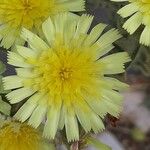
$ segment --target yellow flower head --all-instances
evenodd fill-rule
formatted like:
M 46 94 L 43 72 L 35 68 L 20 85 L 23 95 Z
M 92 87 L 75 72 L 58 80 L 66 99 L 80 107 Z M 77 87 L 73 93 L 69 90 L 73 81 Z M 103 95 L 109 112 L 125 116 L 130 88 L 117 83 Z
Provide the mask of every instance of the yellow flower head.
M 125 29 L 131 34 L 133 34 L 139 27 L 139 26 L 143 24 L 145 26 L 140 38 L 140 43 L 147 46 L 150 46 L 150 0 L 111 0 L 114 1 L 119 2 L 128 1 L 129 3 L 129 4 L 125 6 L 118 11 L 118 15 L 119 14 L 124 18 L 131 17 L 124 23 L 123 28 Z
M 6 120 L 1 120 L 0 123 L 0 150 L 52 150 L 52 145 L 51 147 L 50 143 L 46 142 L 47 141 L 43 139 L 39 131 L 33 128 L 25 123 L 22 123 L 8 119 Z
M 66 12 L 70 11 L 72 12 L 83 11 L 84 9 L 84 0 L 1 0 L 0 3 L 0 24 L 1 22 L 0 30 L 0 34 L 1 46 L 2 46 L 8 49 L 16 44 L 24 44 L 24 40 L 19 39 L 20 32 L 22 27 L 24 27 L 35 32 L 36 32 L 40 33 L 40 29 L 42 22 L 48 18 L 48 16 L 51 16 L 61 12 Z
M 43 23 L 42 28 L 47 41 L 44 41 L 36 35 L 25 29 L 23 29 L 21 36 L 28 41 L 30 48 L 19 46 L 17 46 L 17 53 L 11 52 L 8 53 L 8 63 L 20 68 L 16 68 L 17 75 L 7 77 L 3 78 L 5 89 L 16 89 L 7 95 L 7 97 L 11 103 L 17 103 L 26 98 L 29 98 L 26 103 L 22 106 L 15 116 L 15 117 L 21 121 L 26 121 L 29 117 L 29 124 L 34 127 L 38 127 L 46 115 L 46 121 L 44 129 L 44 136 L 50 138 L 54 138 L 56 133 L 57 129 L 63 129 L 65 125 L 68 141 L 79 139 L 78 120 L 86 132 L 92 131 L 97 132 L 105 128 L 101 119 L 108 113 L 109 113 L 117 117 L 121 107 L 121 97 L 117 91 L 128 86 L 120 81 L 107 76 L 110 74 L 116 74 L 124 72 L 124 63 L 125 63 L 131 60 L 126 52 L 121 52 L 104 57 L 104 55 L 114 47 L 112 43 L 121 37 L 116 29 L 112 29 L 103 35 L 102 33 L 106 25 L 102 24 L 99 24 L 93 28 L 89 35 L 88 33 L 93 17 L 88 15 L 83 15 L 72 22 L 72 15 L 66 14 L 60 14 L 55 17 L 53 21 L 50 18 Z

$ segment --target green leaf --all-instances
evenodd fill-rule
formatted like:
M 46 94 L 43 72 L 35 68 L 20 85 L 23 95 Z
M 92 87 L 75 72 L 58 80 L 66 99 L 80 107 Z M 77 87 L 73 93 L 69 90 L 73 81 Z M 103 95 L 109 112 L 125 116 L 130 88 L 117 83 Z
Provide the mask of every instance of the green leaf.
M 112 148 L 111 148 L 107 145 L 103 143 L 97 139 L 93 137 L 88 137 L 88 143 L 93 146 L 98 150 L 112 150 Z
M 3 84 L 2 81 L 3 76 L 0 75 L 0 94 L 5 94 L 9 92 L 9 90 L 4 90 Z
M 0 74 L 0 92 L 1 94 L 4 90 L 2 80 L 2 76 Z
M 1 112 L 6 115 L 10 115 L 11 107 L 10 105 L 2 100 L 1 95 L 0 98 L 0 112 Z
M 134 140 L 135 139 L 137 141 L 144 141 L 146 138 L 146 134 L 139 129 L 137 128 L 135 128 L 131 130 L 131 134 Z
M 54 144 L 49 142 L 45 140 L 45 142 L 44 140 L 42 145 L 44 148 L 42 149 L 47 150 L 56 150 L 56 148 Z
M 0 75 L 0 92 L 1 94 L 4 93 L 4 89 L 2 81 L 3 76 Z
M 2 63 L 4 62 L 0 61 L 0 74 L 4 73 L 6 69 L 6 66 Z
M 140 70 L 144 76 L 145 75 L 146 77 L 150 77 L 150 53 L 149 48 L 148 48 L 144 46 L 140 46 L 138 50 L 138 52 L 133 62 L 132 61 L 132 65 L 131 67 L 135 70 Z

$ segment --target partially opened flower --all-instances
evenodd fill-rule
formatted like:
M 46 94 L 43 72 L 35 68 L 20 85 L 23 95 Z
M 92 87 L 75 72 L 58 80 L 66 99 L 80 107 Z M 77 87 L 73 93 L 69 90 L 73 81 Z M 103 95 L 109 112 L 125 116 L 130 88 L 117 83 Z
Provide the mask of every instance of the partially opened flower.
M 84 9 L 84 0 L 1 0 L 0 3 L 0 25 L 1 23 L 0 30 L 0 34 L 1 46 L 2 46 L 7 49 L 11 47 L 15 44 L 24 44 L 24 40 L 21 40 L 19 36 L 20 34 L 21 28 L 24 27 L 35 32 L 41 33 L 40 32 L 40 30 L 42 22 L 48 18 L 48 16 L 52 16 L 58 13 L 63 12 L 67 12 L 69 11 L 74 12 L 83 11 Z
M 119 14 L 124 18 L 130 17 L 129 18 L 125 23 L 123 26 L 123 28 L 127 30 L 130 34 L 132 34 L 138 29 L 140 25 L 144 25 L 144 29 L 141 35 L 140 39 L 140 43 L 147 46 L 150 46 L 150 0 L 113 0 L 111 1 L 121 2 L 128 1 L 129 3 L 118 11 L 118 15 Z
M 95 26 L 89 34 L 87 33 L 94 17 L 87 15 L 82 15 L 78 20 L 70 21 L 71 15 L 65 14 L 60 14 L 55 17 L 53 22 L 50 18 L 44 22 L 42 26 L 47 42 L 42 40 L 36 35 L 25 29 L 23 29 L 21 36 L 28 41 L 30 48 L 19 46 L 17 48 L 18 53 L 10 52 L 8 54 L 8 63 L 17 67 L 16 69 L 17 75 L 7 77 L 3 78 L 5 89 L 16 89 L 7 95 L 7 97 L 11 103 L 17 103 L 28 97 L 27 102 L 22 106 L 15 116 L 15 117 L 21 121 L 26 121 L 29 117 L 29 124 L 36 128 L 41 124 L 46 115 L 46 121 L 44 129 L 44 136 L 50 138 L 54 138 L 56 133 L 57 129 L 63 129 L 65 126 L 68 141 L 79 139 L 78 120 L 86 132 L 92 130 L 95 132 L 101 131 L 104 127 L 101 119 L 108 113 L 117 117 L 121 108 L 122 96 L 116 91 L 127 87 L 127 85 L 115 79 L 107 76 L 111 74 L 116 74 L 124 72 L 124 63 L 125 63 L 131 60 L 126 52 L 121 52 L 104 57 L 104 55 L 114 47 L 112 43 L 121 37 L 116 29 L 112 29 L 103 35 L 102 33 L 106 25 L 102 24 Z
M 0 150 L 54 150 L 53 146 L 47 141 L 43 139 L 41 133 L 37 130 L 33 128 L 25 123 L 22 123 L 9 119 L 5 120 L 1 120 L 0 123 Z

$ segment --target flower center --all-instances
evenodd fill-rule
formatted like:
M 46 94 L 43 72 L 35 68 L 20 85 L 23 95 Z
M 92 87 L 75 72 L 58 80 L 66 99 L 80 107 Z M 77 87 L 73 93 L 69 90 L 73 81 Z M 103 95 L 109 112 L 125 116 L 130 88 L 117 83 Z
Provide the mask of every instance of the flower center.
M 148 15 L 149 17 L 150 13 L 150 0 L 138 0 L 136 4 L 139 8 L 139 12 L 143 14 L 144 15 Z M 145 19 L 143 20 L 147 22 L 147 19 Z M 146 22 L 146 24 L 147 24 L 147 23 Z
M 40 139 L 40 135 L 38 131 L 33 128 L 29 126 L 25 123 L 21 123 L 12 121 L 11 122 L 7 122 L 3 124 L 3 125 L 0 129 L 0 137 L 1 139 L 0 144 L 3 150 L 9 148 L 6 146 L 11 144 L 11 148 L 17 150 L 21 148 L 22 147 L 25 150 L 30 149 L 34 146 L 35 149 L 38 149 L 38 144 Z M 21 145 L 21 147 L 20 148 L 20 143 Z
M 8 23 L 9 21 L 10 26 L 14 28 L 22 27 L 22 26 L 26 28 L 30 29 L 36 24 L 44 21 L 51 13 L 55 8 L 54 4 L 55 5 L 53 0 L 52 1 L 48 0 L 12 0 L 6 0 L 6 2 L 1 2 L 0 5 L 0 13 L 1 11 L 0 17 L 0 21 L 3 23 Z
M 150 3 L 150 0 L 141 0 L 142 3 Z
M 33 8 L 31 5 L 31 3 L 30 5 L 28 0 L 25 0 L 23 4 L 24 10 L 27 11 L 34 9 Z
M 59 73 L 60 77 L 60 78 L 62 81 L 69 80 L 72 75 L 72 73 L 71 69 L 67 68 L 62 68 Z
M 37 74 L 35 78 L 30 80 L 26 78 L 24 85 L 41 92 L 44 94 L 47 94 L 51 96 L 49 97 L 54 97 L 57 95 L 64 95 L 76 92 L 79 92 L 86 85 L 88 89 L 90 85 L 95 85 L 97 81 L 97 77 L 101 74 L 99 70 L 99 68 L 103 68 L 95 61 L 93 61 L 93 57 L 90 56 L 94 53 L 89 53 L 93 51 L 87 47 L 87 48 L 81 50 L 80 48 L 75 47 L 74 48 L 72 44 L 69 48 L 68 45 L 57 44 L 56 46 L 54 43 L 53 47 L 40 53 L 38 57 L 34 59 L 28 59 L 28 63 L 30 63 L 35 66 L 33 70 L 33 74 Z M 96 82 L 94 81 L 96 78 Z

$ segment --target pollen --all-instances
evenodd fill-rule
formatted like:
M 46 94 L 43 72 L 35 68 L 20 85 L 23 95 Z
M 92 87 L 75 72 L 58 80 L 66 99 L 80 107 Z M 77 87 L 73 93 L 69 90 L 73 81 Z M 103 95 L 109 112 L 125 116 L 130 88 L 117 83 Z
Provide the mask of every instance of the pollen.
M 146 3 L 150 3 L 150 0 L 141 0 L 141 2 Z
M 35 88 L 35 90 L 39 90 L 44 93 L 50 95 L 48 96 L 55 95 L 52 93 L 62 94 L 67 92 L 68 93 L 79 88 L 80 89 L 83 83 L 79 81 L 82 80 L 83 82 L 88 84 L 88 83 L 94 75 L 96 77 L 99 73 L 97 70 L 93 72 L 93 65 L 95 69 L 99 67 L 96 63 L 89 59 L 89 56 L 85 53 L 80 53 L 81 50 L 79 49 L 74 50 L 72 46 L 71 45 L 68 49 L 67 45 L 64 46 L 60 45 L 54 45 L 53 48 L 43 52 L 39 58 L 40 59 L 32 60 L 28 60 L 28 63 L 32 63 L 30 64 L 37 66 L 34 68 L 34 72 L 38 72 L 39 75 L 37 77 L 30 81 L 30 80 L 25 81 L 24 84 L 27 87 Z
M 0 149 L 3 150 L 7 149 L 8 150 L 17 150 L 21 149 L 28 150 L 26 149 L 35 150 L 39 150 L 40 143 L 40 139 L 41 137 L 37 130 L 31 127 L 25 123 L 22 124 L 18 122 L 14 121 L 4 121 L 4 122 L 0 130 L 0 137 L 1 139 L 0 143 L 1 147 Z
M 69 80 L 72 75 L 72 71 L 68 68 L 62 68 L 61 70 L 60 68 L 59 76 L 60 74 L 60 79 L 63 81 Z
M 20 25 L 25 27 L 29 29 L 33 27 L 34 21 L 36 20 L 37 22 L 41 20 L 42 17 L 43 19 L 43 20 L 50 15 L 50 13 L 55 6 L 54 5 L 53 1 L 52 0 L 50 4 L 49 1 L 50 0 L 43 0 L 45 1 L 37 0 L 39 1 L 33 0 L 25 0 L 19 1 L 21 0 L 16 0 L 12 3 L 13 2 L 9 1 L 6 3 L 4 3 L 0 4 L 0 10 L 1 10 L 3 15 L 0 15 L 0 19 L 1 19 L 3 23 L 5 23 L 11 20 L 12 26 L 12 27 L 16 28 L 20 26 Z

